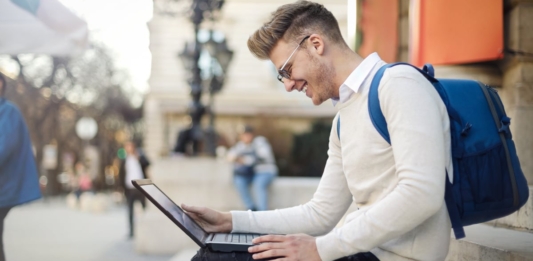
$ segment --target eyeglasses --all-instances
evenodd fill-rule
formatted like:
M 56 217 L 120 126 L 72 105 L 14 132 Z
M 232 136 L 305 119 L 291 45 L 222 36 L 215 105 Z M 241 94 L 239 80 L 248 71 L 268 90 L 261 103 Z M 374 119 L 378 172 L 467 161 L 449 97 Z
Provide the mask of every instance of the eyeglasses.
M 284 69 L 285 67 L 292 57 L 303 43 L 303 42 L 309 38 L 311 37 L 309 36 L 307 36 L 302 39 L 302 40 L 290 55 L 286 61 L 278 71 L 279 75 L 278 73 L 277 79 L 282 83 L 283 83 L 283 78 L 290 79 L 291 75 L 290 74 L 287 70 Z

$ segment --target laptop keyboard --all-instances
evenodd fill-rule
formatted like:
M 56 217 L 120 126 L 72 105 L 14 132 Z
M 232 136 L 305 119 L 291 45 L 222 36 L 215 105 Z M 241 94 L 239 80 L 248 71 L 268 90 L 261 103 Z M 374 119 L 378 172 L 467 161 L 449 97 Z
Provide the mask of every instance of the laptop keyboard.
M 239 243 L 252 244 L 252 240 L 257 237 L 262 236 L 258 234 L 246 234 L 232 233 L 230 234 L 218 233 L 214 235 L 213 241 L 224 242 Z

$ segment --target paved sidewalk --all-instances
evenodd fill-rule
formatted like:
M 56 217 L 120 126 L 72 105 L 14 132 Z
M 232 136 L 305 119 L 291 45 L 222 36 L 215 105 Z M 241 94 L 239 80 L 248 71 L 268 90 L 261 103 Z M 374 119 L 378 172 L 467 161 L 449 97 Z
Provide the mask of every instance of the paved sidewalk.
M 126 206 L 115 206 L 103 213 L 94 213 L 84 212 L 68 208 L 64 198 L 51 198 L 46 201 L 42 200 L 12 209 L 9 213 L 5 221 L 4 241 L 7 261 L 127 261 L 169 261 L 172 256 L 149 256 L 136 254 L 134 250 L 134 241 L 127 238 L 128 231 L 126 210 Z

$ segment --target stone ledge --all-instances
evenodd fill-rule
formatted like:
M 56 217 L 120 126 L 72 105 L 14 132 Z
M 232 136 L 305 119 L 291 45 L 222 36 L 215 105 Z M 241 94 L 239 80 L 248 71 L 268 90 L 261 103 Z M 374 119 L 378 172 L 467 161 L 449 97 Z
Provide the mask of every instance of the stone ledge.
M 186 249 L 179 252 L 170 259 L 169 261 L 190 261 L 196 254 L 198 250 L 198 248 L 189 248 L 191 249 Z
M 489 222 L 487 223 L 496 227 L 503 227 L 510 228 L 516 230 L 524 230 L 528 231 L 533 232 L 533 186 L 529 186 L 529 194 L 530 194 L 528 202 L 520 209 L 516 212 L 512 213 L 512 214 L 502 218 Z
M 481 224 L 465 227 L 466 238 L 459 240 L 455 240 L 453 234 L 449 252 L 446 261 L 454 261 L 458 260 L 465 261 L 475 260 L 492 261 L 533 261 L 533 233 L 523 232 L 502 228 L 493 227 Z

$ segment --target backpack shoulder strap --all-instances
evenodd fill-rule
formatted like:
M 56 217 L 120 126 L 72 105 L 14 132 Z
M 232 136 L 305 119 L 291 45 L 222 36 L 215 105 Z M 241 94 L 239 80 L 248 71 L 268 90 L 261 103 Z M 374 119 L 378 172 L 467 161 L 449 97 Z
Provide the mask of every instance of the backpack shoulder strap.
M 338 116 L 337 125 L 337 132 L 338 138 L 340 141 L 340 115 Z
M 385 140 L 391 145 L 390 136 L 387 128 L 387 124 L 384 116 L 381 110 L 379 98 L 378 94 L 378 90 L 381 79 L 386 69 L 399 65 L 407 65 L 412 67 L 419 71 L 423 75 L 432 83 L 439 81 L 434 78 L 434 70 L 432 65 L 428 64 L 424 65 L 423 70 L 408 63 L 400 63 L 393 63 L 387 64 L 381 67 L 376 73 L 371 83 L 368 100 L 368 109 L 372 123 L 376 129 Z M 337 135 L 340 141 L 340 114 L 337 121 Z
M 368 101 L 368 109 L 372 123 L 380 135 L 391 145 L 390 137 L 387 126 L 387 123 L 381 109 L 380 104 L 378 92 L 379 85 L 384 73 L 386 69 L 399 65 L 406 65 L 410 66 L 414 68 L 424 75 L 429 81 L 433 83 L 438 81 L 432 76 L 434 71 L 432 66 L 428 64 L 424 66 L 424 71 L 410 64 L 406 63 L 391 63 L 383 66 L 378 70 L 372 80 L 369 92 Z

